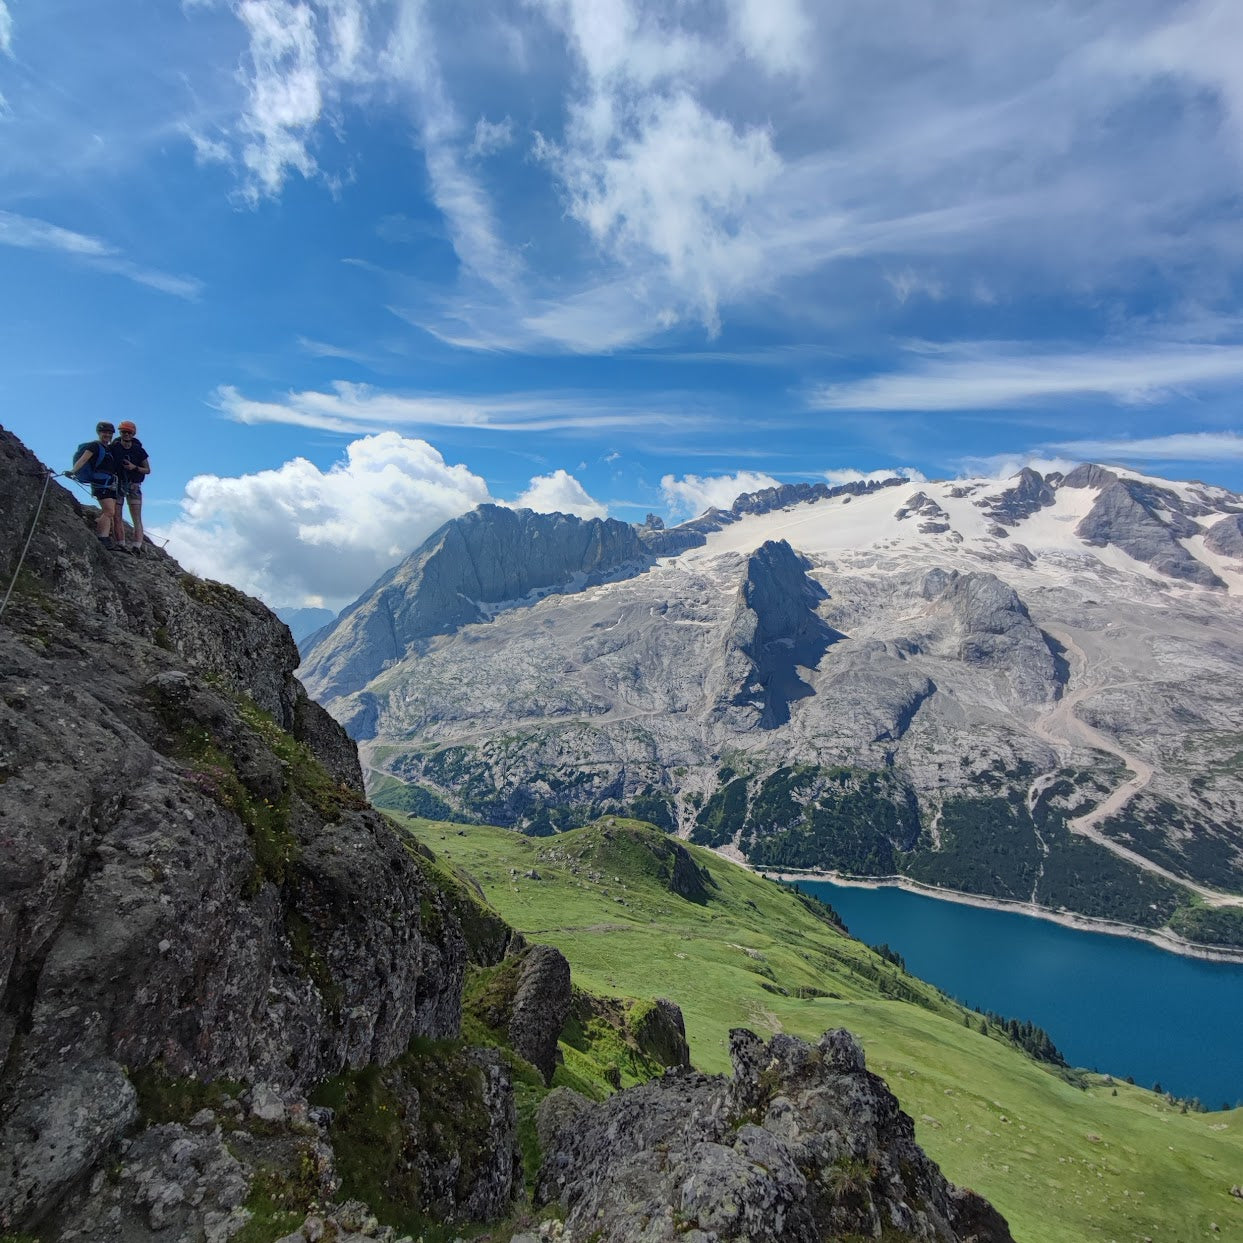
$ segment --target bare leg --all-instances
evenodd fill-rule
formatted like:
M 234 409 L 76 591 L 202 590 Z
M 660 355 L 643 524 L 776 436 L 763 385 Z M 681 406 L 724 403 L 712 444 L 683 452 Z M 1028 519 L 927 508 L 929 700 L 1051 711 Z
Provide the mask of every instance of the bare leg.
M 141 496 L 131 496 L 128 500 L 129 510 L 134 542 L 137 547 L 141 547 L 143 543 L 143 528 L 141 516 L 142 504 Z
M 109 497 L 100 498 L 101 512 L 96 525 L 97 536 L 101 538 L 107 538 L 112 536 L 116 515 L 116 503 L 114 499 Z

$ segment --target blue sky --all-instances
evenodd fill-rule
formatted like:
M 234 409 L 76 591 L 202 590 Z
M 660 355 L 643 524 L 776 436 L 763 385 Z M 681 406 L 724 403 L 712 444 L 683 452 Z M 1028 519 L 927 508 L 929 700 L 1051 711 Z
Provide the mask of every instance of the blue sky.
M 283 604 L 345 603 L 445 519 L 486 498 L 640 521 L 648 510 L 675 519 L 764 483 L 906 468 L 930 477 L 1044 461 L 1095 459 L 1243 488 L 1239 390 L 1243 365 L 1243 6 L 1231 0 L 1082 0 L 993 5 L 974 0 L 663 0 L 426 0 L 0 0 L 0 418 L 49 463 L 62 466 L 99 417 L 133 417 L 153 459 L 146 518 L 186 564 Z

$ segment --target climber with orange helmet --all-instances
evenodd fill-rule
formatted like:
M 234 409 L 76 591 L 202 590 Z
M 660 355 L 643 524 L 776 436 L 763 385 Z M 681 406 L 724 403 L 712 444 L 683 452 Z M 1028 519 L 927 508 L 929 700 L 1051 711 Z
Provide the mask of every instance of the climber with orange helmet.
M 124 547 L 124 525 L 121 510 L 128 503 L 131 524 L 133 532 L 133 541 L 130 551 L 140 553 L 143 545 L 142 504 L 142 482 L 151 471 L 149 456 L 136 436 L 136 424 L 129 420 L 122 420 L 118 425 L 119 441 L 113 448 L 113 454 L 118 466 L 120 495 L 120 503 L 117 508 L 116 524 L 119 528 L 118 540 Z

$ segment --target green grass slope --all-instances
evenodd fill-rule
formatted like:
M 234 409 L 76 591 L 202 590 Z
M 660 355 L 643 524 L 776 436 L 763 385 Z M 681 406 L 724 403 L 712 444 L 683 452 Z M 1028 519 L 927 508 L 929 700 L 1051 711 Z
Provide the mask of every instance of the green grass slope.
M 815 903 L 694 846 L 688 853 L 709 876 L 689 898 L 674 892 L 672 842 L 639 823 L 612 818 L 553 838 L 531 839 L 503 829 L 394 817 L 448 865 L 472 875 L 500 916 L 533 940 L 556 945 L 569 958 L 578 987 L 637 998 L 670 997 L 682 1007 L 695 1065 L 709 1071 L 726 1070 L 728 1028 L 745 1025 L 766 1036 L 778 1030 L 813 1038 L 829 1027 L 846 1026 L 862 1041 L 870 1068 L 884 1076 L 916 1123 L 918 1140 L 953 1180 L 983 1193 L 1009 1218 L 1016 1238 L 1032 1243 L 1243 1238 L 1243 1202 L 1228 1192 L 1243 1181 L 1243 1111 L 1188 1115 L 1150 1092 L 1094 1075 L 1061 1075 L 1033 1061 L 998 1034 L 981 1035 L 979 1019 L 842 933 Z

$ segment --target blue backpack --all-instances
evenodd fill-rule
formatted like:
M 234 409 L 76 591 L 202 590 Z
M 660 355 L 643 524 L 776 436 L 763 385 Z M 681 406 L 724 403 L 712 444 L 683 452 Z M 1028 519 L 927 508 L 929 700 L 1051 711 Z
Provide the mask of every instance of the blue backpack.
M 107 451 L 100 441 L 82 442 L 74 453 L 73 461 L 77 462 L 88 450 L 94 449 L 94 458 L 72 473 L 73 478 L 84 485 L 106 487 L 115 482 L 115 476 L 102 468 L 107 458 Z

